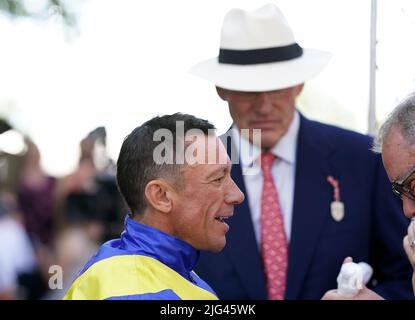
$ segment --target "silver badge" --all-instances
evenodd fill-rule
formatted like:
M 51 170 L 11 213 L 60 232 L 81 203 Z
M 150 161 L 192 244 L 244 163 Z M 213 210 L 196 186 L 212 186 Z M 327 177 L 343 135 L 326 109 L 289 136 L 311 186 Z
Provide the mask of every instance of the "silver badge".
M 344 217 L 344 206 L 343 202 L 339 201 L 333 201 L 331 204 L 331 214 L 333 219 L 338 222 L 342 220 Z

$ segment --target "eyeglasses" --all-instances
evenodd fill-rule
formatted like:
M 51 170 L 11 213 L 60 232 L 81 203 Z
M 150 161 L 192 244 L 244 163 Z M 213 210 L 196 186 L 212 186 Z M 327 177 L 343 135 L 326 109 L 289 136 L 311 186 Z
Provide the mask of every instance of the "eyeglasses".
M 403 196 L 415 201 L 415 195 L 411 189 L 411 184 L 412 180 L 408 181 L 409 179 L 415 171 L 415 167 L 414 165 L 402 179 L 393 181 L 392 184 L 392 192 L 397 196 L 402 199 Z

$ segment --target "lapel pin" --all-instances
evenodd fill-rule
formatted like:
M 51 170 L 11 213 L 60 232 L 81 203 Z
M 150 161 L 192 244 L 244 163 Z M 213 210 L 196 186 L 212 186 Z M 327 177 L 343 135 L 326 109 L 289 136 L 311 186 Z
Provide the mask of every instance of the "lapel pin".
M 335 179 L 331 176 L 327 176 L 327 180 L 331 185 L 333 188 L 333 192 L 334 194 L 333 199 L 334 199 L 331 203 L 331 215 L 334 220 L 338 222 L 340 222 L 344 217 L 344 205 L 342 201 L 340 200 L 340 196 L 339 181 Z

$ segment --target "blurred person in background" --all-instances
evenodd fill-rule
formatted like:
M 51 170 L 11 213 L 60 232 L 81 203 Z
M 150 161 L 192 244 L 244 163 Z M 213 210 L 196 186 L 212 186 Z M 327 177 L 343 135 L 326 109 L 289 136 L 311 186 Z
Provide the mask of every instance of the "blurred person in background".
M 36 146 L 30 144 L 29 140 L 24 141 L 23 135 L 16 130 L 5 120 L 0 120 L 0 135 L 10 130 L 14 131 L 15 136 L 21 136 L 22 150 L 12 155 L 2 149 L 7 146 L 7 142 L 0 148 L 0 205 L 2 213 L 0 236 L 0 254 L 1 258 L 0 271 L 4 288 L 4 283 L 13 284 L 12 290 L 14 298 L 21 299 L 37 299 L 43 294 L 46 288 L 46 276 L 49 258 L 47 247 L 48 238 L 51 232 L 51 225 L 41 226 L 42 222 L 46 223 L 43 214 L 51 220 L 52 212 L 47 210 L 43 212 L 42 208 L 37 205 L 37 197 L 29 192 L 23 207 L 30 210 L 30 214 L 38 215 L 40 216 L 28 218 L 27 212 L 23 212 L 18 193 L 21 187 L 27 181 L 22 177 L 28 174 L 30 183 L 34 181 L 32 173 L 41 171 L 38 160 L 39 156 Z M 32 231 L 29 235 L 26 230 Z M 6 142 L 7 138 L 1 141 Z M 44 239 L 43 243 L 40 238 Z
M 24 286 L 21 282 L 22 277 L 26 277 L 26 279 L 32 275 L 37 273 L 37 265 L 35 253 L 25 229 L 16 217 L 17 213 L 17 209 L 16 200 L 14 195 L 3 192 L 0 195 L 0 300 L 5 299 L 24 299 L 37 298 L 41 293 L 32 286 L 25 284 Z
M 116 236 L 122 231 L 122 218 L 119 213 L 124 208 L 121 197 L 116 186 L 115 173 L 115 165 L 112 160 L 108 157 L 106 149 L 106 131 L 104 127 L 98 127 L 89 133 L 80 143 L 80 154 L 79 165 L 75 172 L 68 176 L 60 180 L 58 187 L 57 196 L 61 221 L 59 225 L 75 225 L 82 226 L 96 243 L 100 243 Z
M 25 228 L 34 247 L 39 267 L 39 274 L 28 277 L 25 281 L 37 283 L 43 283 L 43 290 L 34 298 L 39 298 L 47 289 L 47 285 L 49 276 L 48 272 L 49 268 L 53 261 L 52 239 L 55 228 L 54 224 L 56 211 L 56 191 L 57 179 L 45 173 L 41 166 L 41 155 L 37 146 L 29 137 L 25 137 L 26 151 L 23 157 L 23 162 L 19 176 L 19 182 L 17 192 L 17 196 L 18 206 L 22 216 Z
M 98 249 L 97 243 L 92 240 L 84 229 L 78 226 L 68 226 L 58 232 L 53 242 L 54 261 L 53 263 L 61 268 L 62 272 L 62 288 L 54 288 L 47 293 L 42 299 L 51 300 L 58 300 L 62 299 L 69 288 L 78 271 Z
M 17 192 L 17 196 L 19 208 L 23 214 L 24 223 L 27 231 L 33 243 L 37 246 L 43 245 L 45 246 L 49 245 L 52 234 L 55 204 L 55 198 L 56 178 L 46 174 L 41 167 L 41 158 L 39 150 L 35 143 L 28 138 L 25 139 L 27 150 L 23 159 L 23 164 L 20 175 L 20 181 Z

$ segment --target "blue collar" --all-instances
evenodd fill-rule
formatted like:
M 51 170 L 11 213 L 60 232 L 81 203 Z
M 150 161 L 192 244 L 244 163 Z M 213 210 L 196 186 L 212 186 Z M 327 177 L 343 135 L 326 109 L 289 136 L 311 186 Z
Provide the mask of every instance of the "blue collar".
M 190 274 L 197 262 L 200 254 L 199 250 L 197 250 L 189 244 L 175 237 L 164 232 L 133 220 L 130 216 L 127 216 L 125 222 L 125 231 L 122 233 L 119 246 L 120 249 L 133 253 L 149 256 L 158 260 L 191 281 Z

